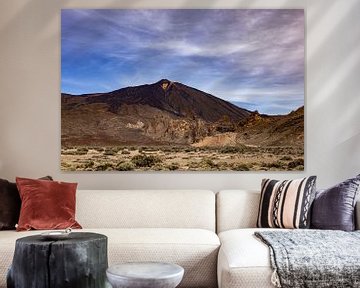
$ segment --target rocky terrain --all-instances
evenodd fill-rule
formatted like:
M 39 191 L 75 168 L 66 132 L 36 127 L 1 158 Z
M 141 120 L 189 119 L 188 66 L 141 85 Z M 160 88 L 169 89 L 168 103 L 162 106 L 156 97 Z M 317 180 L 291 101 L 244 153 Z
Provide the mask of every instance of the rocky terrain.
M 155 83 L 132 87 L 127 87 L 107 93 L 76 95 L 62 94 L 61 101 L 61 119 L 62 169 L 67 170 L 99 170 L 95 164 L 91 167 L 85 167 L 76 168 L 75 162 L 81 159 L 85 161 L 94 156 L 99 149 L 103 151 L 98 157 L 104 159 L 115 155 L 103 155 L 104 151 L 117 147 L 115 154 L 125 152 L 115 159 L 112 159 L 113 165 L 109 166 L 109 170 L 114 170 L 121 161 L 132 164 L 130 156 L 149 154 L 153 154 L 165 163 L 162 167 L 176 167 L 181 170 L 211 170 L 208 166 L 195 165 L 191 166 L 188 161 L 179 161 L 185 155 L 176 155 L 180 153 L 202 151 L 202 155 L 198 162 L 221 155 L 221 149 L 233 149 L 233 159 L 239 156 L 238 149 L 257 154 L 257 161 L 266 159 L 265 154 L 279 147 L 285 152 L 276 154 L 281 158 L 286 151 L 297 150 L 295 159 L 303 159 L 304 131 L 304 108 L 302 107 L 286 115 L 269 116 L 246 110 L 212 95 L 180 83 L 163 79 Z M 247 162 L 243 159 L 229 160 L 218 158 L 213 164 L 215 170 L 238 170 L 236 165 Z M 122 170 L 151 170 L 160 163 L 155 161 L 152 165 L 143 167 L 134 165 Z M 261 170 L 264 166 L 253 164 L 251 170 Z M 277 165 L 279 170 L 288 169 L 287 162 L 283 165 Z M 227 165 L 218 165 L 217 162 L 223 162 Z M 290 162 L 295 157 L 287 157 Z M 170 160 L 163 161 L 170 155 Z M 176 156 L 178 160 L 171 160 Z M 304 167 L 301 163 L 298 168 Z M 87 148 L 87 153 L 77 151 L 85 151 Z M 93 156 L 89 156 L 92 150 Z

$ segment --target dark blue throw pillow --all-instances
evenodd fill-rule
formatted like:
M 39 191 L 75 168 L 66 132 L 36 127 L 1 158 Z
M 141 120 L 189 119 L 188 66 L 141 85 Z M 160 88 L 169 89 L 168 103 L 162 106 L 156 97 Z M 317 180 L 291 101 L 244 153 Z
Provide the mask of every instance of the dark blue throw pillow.
M 318 229 L 353 231 L 355 228 L 355 207 L 357 195 L 359 191 L 360 181 L 360 173 L 358 176 L 344 181 L 334 186 L 327 189 L 317 191 L 312 207 L 311 222 L 311 228 Z

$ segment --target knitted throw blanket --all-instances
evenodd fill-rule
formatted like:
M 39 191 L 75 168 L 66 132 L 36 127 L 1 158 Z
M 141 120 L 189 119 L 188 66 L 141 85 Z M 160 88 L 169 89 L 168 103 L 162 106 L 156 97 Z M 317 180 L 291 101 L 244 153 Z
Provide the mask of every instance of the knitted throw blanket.
M 285 231 L 269 231 L 255 232 L 255 236 L 261 239 L 270 248 L 271 264 L 274 271 L 271 281 L 277 287 L 289 288 L 306 287 L 310 288 L 335 287 L 360 287 L 360 231 L 348 232 L 324 230 L 287 230 Z

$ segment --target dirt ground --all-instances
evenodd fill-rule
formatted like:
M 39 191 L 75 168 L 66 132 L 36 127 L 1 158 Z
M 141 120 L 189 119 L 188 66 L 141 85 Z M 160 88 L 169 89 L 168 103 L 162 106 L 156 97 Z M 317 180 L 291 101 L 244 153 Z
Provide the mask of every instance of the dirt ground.
M 184 171 L 288 171 L 295 170 L 300 171 L 304 170 L 304 152 L 302 147 L 261 147 L 240 145 L 238 146 L 214 147 L 171 146 L 157 147 L 90 147 L 88 146 L 63 148 L 61 154 L 61 171 L 171 171 L 175 170 Z

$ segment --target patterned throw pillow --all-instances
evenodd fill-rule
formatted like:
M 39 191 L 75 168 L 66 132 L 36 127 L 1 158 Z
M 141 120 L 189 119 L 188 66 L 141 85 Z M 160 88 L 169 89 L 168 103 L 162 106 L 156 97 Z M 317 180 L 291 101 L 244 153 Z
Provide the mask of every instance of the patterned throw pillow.
M 316 187 L 316 176 L 311 176 L 302 179 L 286 180 L 282 181 L 267 179 L 263 179 L 261 187 L 261 195 L 257 223 L 257 227 L 268 228 L 286 228 L 290 229 L 297 228 L 308 228 L 310 224 L 310 207 L 314 198 Z

